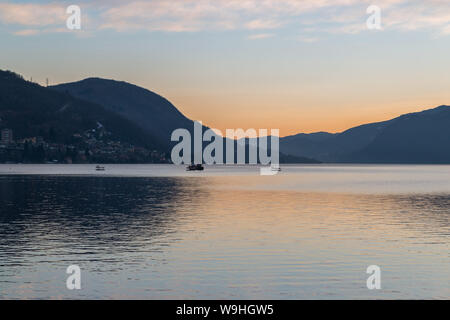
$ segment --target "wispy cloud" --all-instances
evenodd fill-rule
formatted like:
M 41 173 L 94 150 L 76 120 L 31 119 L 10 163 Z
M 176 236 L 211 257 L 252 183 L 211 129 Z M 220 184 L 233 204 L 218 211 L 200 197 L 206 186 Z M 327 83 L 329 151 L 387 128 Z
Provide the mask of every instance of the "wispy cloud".
M 284 24 L 282 22 L 274 19 L 265 20 L 263 19 L 255 19 L 245 24 L 246 28 L 251 30 L 264 29 L 275 29 L 280 27 Z
M 443 29 L 442 33 L 446 35 L 450 35 L 450 24 L 448 25 Z
M 272 33 L 262 33 L 260 34 L 255 34 L 248 36 L 248 39 L 252 40 L 265 39 L 273 37 L 275 35 Z
M 40 33 L 40 31 L 36 29 L 25 29 L 23 30 L 15 31 L 14 34 L 20 36 L 29 36 L 36 35 Z
M 316 33 L 359 33 L 367 31 L 365 24 L 367 18 L 366 9 L 370 4 L 381 6 L 383 30 L 404 31 L 427 30 L 436 34 L 450 34 L 450 0 L 318 0 L 314 1 L 308 0 L 154 0 L 142 1 L 94 0 L 90 1 L 80 0 L 79 4 L 82 8 L 85 18 L 93 22 L 90 26 L 92 31 L 108 29 L 120 32 L 130 32 L 140 30 L 174 32 L 193 32 L 217 30 L 273 30 L 291 27 L 301 30 L 305 28 L 314 29 Z M 65 8 L 69 3 L 64 1 L 42 3 L 14 3 L 7 1 L 0 3 L 0 23 L 15 26 L 22 30 L 13 30 L 18 34 L 32 34 L 34 30 L 51 27 L 56 30 L 64 26 L 66 17 Z
M 69 31 L 66 27 L 66 21 L 69 15 L 65 12 L 70 3 L 64 3 L 64 0 L 59 2 L 43 3 L 20 3 L 0 2 L 0 24 L 10 27 L 7 29 L 13 34 L 19 36 L 31 36 L 43 34 L 69 32 Z M 90 20 L 89 15 L 82 15 L 84 25 L 87 25 Z M 77 36 L 85 35 L 88 33 L 83 30 L 85 32 L 79 33 L 78 31 Z M 82 7 L 87 8 L 91 5 L 87 3 Z
M 250 30 L 261 29 L 275 29 L 284 26 L 288 20 L 292 20 L 300 15 L 313 12 L 328 7 L 347 6 L 358 1 L 354 0 L 321 0 L 317 1 L 295 0 L 169 0 L 155 0 L 151 1 L 135 1 L 118 5 L 104 11 L 102 15 L 103 24 L 101 28 L 111 28 L 119 31 L 140 29 L 170 31 L 195 31 L 217 29 L 221 30 L 228 29 L 246 29 Z
M 41 4 L 31 3 L 27 4 L 7 3 L 0 3 L 0 21 L 5 24 L 11 24 L 25 26 L 46 26 L 62 23 L 66 20 L 65 7 L 61 5 L 52 3 L 46 4 Z

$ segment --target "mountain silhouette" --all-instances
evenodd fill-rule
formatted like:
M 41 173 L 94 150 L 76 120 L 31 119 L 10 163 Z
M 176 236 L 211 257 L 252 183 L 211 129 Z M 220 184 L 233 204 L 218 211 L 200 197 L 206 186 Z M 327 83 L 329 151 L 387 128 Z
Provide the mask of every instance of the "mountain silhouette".
M 293 162 L 314 162 L 318 161 L 332 163 L 450 163 L 450 106 L 441 106 L 434 109 L 408 114 L 386 121 L 361 125 L 339 133 L 320 132 L 309 134 L 302 133 L 280 139 L 281 158 Z M 116 126 L 116 132 L 129 140 L 145 140 L 152 145 L 159 145 L 168 152 L 175 143 L 169 140 L 174 129 L 183 128 L 193 131 L 193 121 L 186 117 L 169 101 L 156 93 L 126 82 L 96 78 L 89 78 L 78 82 L 62 84 L 50 87 L 56 93 L 58 110 L 64 110 L 75 103 L 80 105 L 78 112 L 89 109 L 84 116 L 94 121 L 93 112 L 100 112 L 111 121 L 125 121 L 121 129 Z M 56 117 L 46 112 L 35 116 L 43 119 L 46 113 L 50 120 Z M 37 98 L 36 104 L 45 104 L 45 95 Z M 26 129 L 26 120 L 19 128 Z M 67 124 L 69 128 L 77 123 L 72 122 Z M 42 90 L 50 90 L 37 86 Z M 204 125 L 203 130 L 208 129 Z
M 66 92 L 59 92 L 25 80 L 19 75 L 9 71 L 0 71 L 0 127 L 13 129 L 15 139 L 41 136 L 47 141 L 62 143 L 69 143 L 73 135 L 102 126 L 111 134 L 111 138 L 136 145 L 153 149 L 163 150 L 156 138 L 151 135 L 132 122 L 121 116 L 106 110 L 101 105 L 79 99 Z
M 96 78 L 89 78 L 76 82 L 68 83 L 56 85 L 51 87 L 53 90 L 66 93 L 87 101 L 101 105 L 107 110 L 116 114 L 124 117 L 140 127 L 153 137 L 157 138 L 158 143 L 164 146 L 168 152 L 178 142 L 171 142 L 171 135 L 173 131 L 180 128 L 187 129 L 193 135 L 194 121 L 189 119 L 185 116 L 171 103 L 163 97 L 153 92 L 135 85 L 126 82 Z M 292 155 L 287 155 L 280 153 L 280 162 L 285 163 L 318 163 L 319 161 L 307 157 Z M 210 129 L 203 125 L 203 131 Z M 203 142 L 204 148 L 210 142 Z M 227 153 L 224 152 L 224 159 Z M 236 141 L 234 149 L 236 150 Z
M 363 163 L 450 163 L 450 106 L 441 106 L 433 109 L 403 115 L 392 120 L 364 125 L 352 128 L 341 133 L 333 134 L 324 132 L 309 134 L 301 134 L 285 137 L 280 140 L 280 148 L 285 154 L 310 157 L 326 162 Z
M 135 85 L 126 82 L 97 78 L 90 78 L 80 81 L 52 86 L 51 88 L 61 92 L 66 92 L 78 98 L 98 104 L 102 106 L 107 110 L 117 114 L 131 121 L 139 126 L 149 134 L 157 139 L 159 143 L 163 145 L 167 148 L 171 145 L 170 140 L 172 132 L 176 129 L 181 128 L 185 128 L 189 130 L 193 129 L 193 121 L 184 116 L 175 106 L 166 99 L 159 95 L 153 92 Z

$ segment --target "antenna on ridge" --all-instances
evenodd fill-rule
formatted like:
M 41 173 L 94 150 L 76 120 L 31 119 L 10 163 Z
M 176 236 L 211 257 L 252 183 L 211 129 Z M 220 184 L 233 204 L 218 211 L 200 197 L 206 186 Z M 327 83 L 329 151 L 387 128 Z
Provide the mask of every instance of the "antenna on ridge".
M 47 88 L 49 84 L 49 80 L 47 77 L 46 79 L 46 86 Z

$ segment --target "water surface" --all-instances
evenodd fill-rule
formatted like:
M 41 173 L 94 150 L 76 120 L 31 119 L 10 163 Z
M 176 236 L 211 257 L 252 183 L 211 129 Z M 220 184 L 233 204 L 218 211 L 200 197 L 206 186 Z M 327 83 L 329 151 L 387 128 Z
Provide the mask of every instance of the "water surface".
M 441 299 L 450 297 L 450 166 L 284 166 L 282 172 L 275 176 L 259 176 L 259 167 L 207 167 L 206 172 L 185 172 L 184 168 L 165 165 L 106 165 L 106 172 L 96 172 L 93 165 L 0 165 L 0 298 L 49 299 L 69 298 L 182 299 L 209 298 L 226 299 L 401 299 L 410 298 Z M 80 265 L 82 272 L 82 291 L 66 290 L 66 268 L 73 264 Z M 382 269 L 382 290 L 368 290 L 366 286 L 366 268 L 374 263 Z

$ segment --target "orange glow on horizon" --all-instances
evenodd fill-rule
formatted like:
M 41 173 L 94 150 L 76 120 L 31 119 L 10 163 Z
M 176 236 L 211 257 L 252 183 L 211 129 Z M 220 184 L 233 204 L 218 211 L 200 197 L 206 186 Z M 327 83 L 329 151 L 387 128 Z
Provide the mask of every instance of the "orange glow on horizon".
M 407 113 L 418 112 L 445 104 L 446 101 L 438 99 L 433 103 L 422 101 L 418 104 L 411 101 L 387 104 L 382 106 L 368 106 L 361 108 L 351 106 L 330 108 L 326 106 L 306 108 L 306 112 L 302 112 L 302 108 L 294 109 L 289 107 L 281 109 L 262 108 L 228 107 L 220 102 L 210 108 L 195 104 L 191 99 L 173 99 L 175 105 L 184 115 L 193 120 L 201 121 L 205 125 L 213 129 L 219 129 L 224 135 L 227 129 L 236 129 L 241 128 L 245 130 L 252 128 L 257 129 L 279 129 L 281 137 L 303 133 L 325 132 L 338 133 L 360 125 L 377 122 L 387 121 Z

